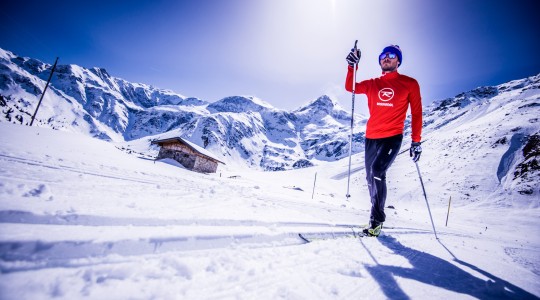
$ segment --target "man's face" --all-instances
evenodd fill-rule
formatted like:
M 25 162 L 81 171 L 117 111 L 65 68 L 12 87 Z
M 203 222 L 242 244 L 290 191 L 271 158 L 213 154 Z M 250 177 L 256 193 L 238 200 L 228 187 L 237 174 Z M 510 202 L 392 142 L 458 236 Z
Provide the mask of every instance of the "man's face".
M 386 53 L 381 55 L 380 63 L 382 71 L 385 72 L 392 72 L 398 69 L 399 63 L 397 56 L 398 55 L 388 52 Z

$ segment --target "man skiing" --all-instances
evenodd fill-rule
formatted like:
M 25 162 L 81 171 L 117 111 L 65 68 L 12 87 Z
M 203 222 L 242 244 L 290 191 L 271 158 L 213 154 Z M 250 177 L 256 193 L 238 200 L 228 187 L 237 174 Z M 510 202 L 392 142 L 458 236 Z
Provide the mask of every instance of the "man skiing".
M 395 44 L 384 48 L 379 56 L 379 64 L 382 70 L 382 76 L 356 83 L 353 90 L 354 73 L 361 56 L 360 50 L 353 48 L 346 58 L 349 65 L 345 85 L 347 91 L 366 95 L 368 99 L 368 105 L 370 116 L 367 123 L 365 145 L 365 165 L 367 182 L 371 200 L 371 210 L 369 224 L 363 231 L 367 236 L 378 236 L 382 230 L 382 225 L 386 218 L 384 208 L 387 194 L 386 179 L 386 173 L 399 151 L 403 139 L 404 123 L 409 105 L 411 110 L 412 143 L 410 149 L 410 155 L 415 163 L 419 160 L 422 150 L 420 145 L 422 126 L 422 105 L 419 85 L 415 79 L 398 73 L 398 67 L 402 65 L 403 59 L 401 49 Z

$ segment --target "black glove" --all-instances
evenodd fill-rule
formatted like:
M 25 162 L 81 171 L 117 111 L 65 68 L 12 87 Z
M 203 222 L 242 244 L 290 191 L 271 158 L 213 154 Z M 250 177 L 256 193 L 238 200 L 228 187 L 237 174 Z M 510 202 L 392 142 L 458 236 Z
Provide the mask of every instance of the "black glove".
M 421 143 L 419 142 L 413 142 L 411 143 L 410 152 L 410 156 L 414 162 L 417 162 L 420 158 L 420 156 L 422 152 Z
M 353 66 L 358 63 L 361 57 L 361 51 L 358 49 L 353 48 L 346 58 L 347 62 L 350 66 Z

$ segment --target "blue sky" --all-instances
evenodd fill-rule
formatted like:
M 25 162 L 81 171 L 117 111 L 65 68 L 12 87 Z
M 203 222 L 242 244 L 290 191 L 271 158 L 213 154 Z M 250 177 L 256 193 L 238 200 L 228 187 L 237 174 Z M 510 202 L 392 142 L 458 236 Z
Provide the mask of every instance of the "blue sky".
M 145 1 L 139 0 L 49 1 L 7 0 L 0 11 L 0 47 L 22 56 L 32 57 L 52 64 L 58 55 L 60 64 L 75 64 L 87 67 L 104 67 L 111 75 L 135 82 L 140 82 L 212 102 L 231 95 L 254 95 L 280 109 L 293 110 L 324 94 L 335 96 L 345 108 L 350 109 L 351 96 L 343 88 L 346 71 L 345 57 L 357 38 L 363 54 L 356 79 L 361 80 L 381 75 L 377 57 L 383 47 L 392 44 L 399 44 L 403 51 L 403 66 L 398 70 L 419 80 L 424 103 L 446 98 L 479 86 L 496 84 L 540 73 L 540 21 L 534 1 L 517 0 L 507 1 L 467 0 L 440 1 L 418 0 L 205 0 L 177 1 L 163 0 Z M 363 97 L 357 97 L 359 113 L 367 111 Z

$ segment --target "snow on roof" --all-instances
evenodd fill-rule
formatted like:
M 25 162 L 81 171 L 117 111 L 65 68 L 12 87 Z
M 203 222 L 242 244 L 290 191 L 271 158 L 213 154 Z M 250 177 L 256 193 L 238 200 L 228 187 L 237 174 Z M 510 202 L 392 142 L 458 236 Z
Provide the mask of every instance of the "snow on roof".
M 183 138 L 177 137 L 173 137 L 171 138 L 167 138 L 153 141 L 152 144 L 157 144 L 161 143 L 174 141 L 178 141 L 185 144 L 193 150 L 207 157 L 220 163 L 225 164 L 225 163 L 218 159 L 214 154 L 207 150 Z

